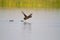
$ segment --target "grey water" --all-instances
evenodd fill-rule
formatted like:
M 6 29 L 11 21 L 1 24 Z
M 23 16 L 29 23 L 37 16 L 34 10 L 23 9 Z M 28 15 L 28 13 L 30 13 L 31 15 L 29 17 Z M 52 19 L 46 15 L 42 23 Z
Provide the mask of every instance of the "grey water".
M 45 10 L 47 9 L 41 10 L 27 10 L 13 9 L 8 10 L 10 9 L 1 9 L 0 12 L 0 40 L 60 40 L 60 10 Z M 28 15 L 30 13 L 32 13 L 32 19 L 31 17 L 28 21 L 27 19 L 27 22 L 22 21 L 22 23 L 21 20 L 23 20 L 24 17 L 22 13 L 20 12 L 23 11 Z M 12 21 L 11 22 L 11 20 L 12 20 Z

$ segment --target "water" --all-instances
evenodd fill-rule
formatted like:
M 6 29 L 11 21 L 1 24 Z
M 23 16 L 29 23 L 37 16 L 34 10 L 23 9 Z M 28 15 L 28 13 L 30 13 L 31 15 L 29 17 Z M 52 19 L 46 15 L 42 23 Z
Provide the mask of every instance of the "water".
M 5 9 L 7 10 L 4 9 L 2 10 L 0 10 L 0 40 L 60 40 L 60 14 L 59 10 L 22 10 L 26 13 L 31 13 L 33 14 L 33 17 L 30 19 L 26 21 L 28 22 L 21 22 L 21 19 L 22 21 L 24 16 L 22 14 L 20 9 L 15 9 L 11 10 Z M 8 21 L 10 20 L 14 20 L 12 22 Z M 27 14 L 27 15 L 28 15 L 29 14 Z

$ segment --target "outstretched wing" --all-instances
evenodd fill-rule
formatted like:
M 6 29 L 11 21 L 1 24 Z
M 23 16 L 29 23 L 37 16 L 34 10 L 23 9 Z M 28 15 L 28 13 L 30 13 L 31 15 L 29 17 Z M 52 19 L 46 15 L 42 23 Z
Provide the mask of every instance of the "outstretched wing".
M 26 17 L 28 16 L 22 11 L 23 15 Z
M 31 14 L 27 17 L 30 18 L 32 17 L 32 14 Z

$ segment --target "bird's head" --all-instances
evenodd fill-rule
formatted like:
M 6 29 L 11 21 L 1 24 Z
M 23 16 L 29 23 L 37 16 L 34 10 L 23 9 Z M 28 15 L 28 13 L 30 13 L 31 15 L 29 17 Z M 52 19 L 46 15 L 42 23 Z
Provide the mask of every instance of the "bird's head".
M 23 19 L 26 20 L 26 18 Z

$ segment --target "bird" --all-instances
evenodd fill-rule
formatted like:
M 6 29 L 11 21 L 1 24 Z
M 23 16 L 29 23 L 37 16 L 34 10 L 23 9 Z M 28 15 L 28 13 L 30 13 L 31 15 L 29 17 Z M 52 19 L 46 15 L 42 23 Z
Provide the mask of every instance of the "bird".
M 22 12 L 24 16 L 24 20 L 26 20 L 30 18 L 32 18 L 32 14 L 31 14 L 27 16 L 22 10 Z

